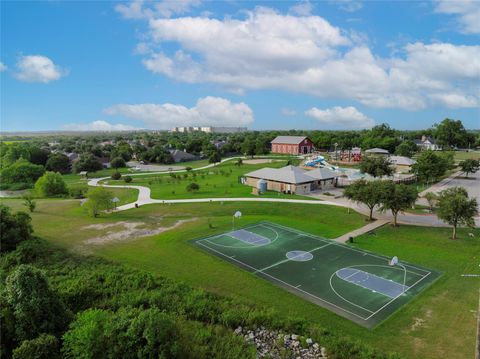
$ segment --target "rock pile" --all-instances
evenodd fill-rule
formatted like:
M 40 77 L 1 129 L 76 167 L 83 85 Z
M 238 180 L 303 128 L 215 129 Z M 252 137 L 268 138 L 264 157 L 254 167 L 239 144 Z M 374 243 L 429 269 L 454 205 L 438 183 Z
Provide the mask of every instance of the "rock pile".
M 273 359 L 280 358 L 310 359 L 327 358 L 326 349 L 315 342 L 311 338 L 307 338 L 293 334 L 287 334 L 277 331 L 268 330 L 263 327 L 251 330 L 251 329 L 239 327 L 235 330 L 235 335 L 243 336 L 246 342 L 256 346 L 258 357 L 268 357 Z

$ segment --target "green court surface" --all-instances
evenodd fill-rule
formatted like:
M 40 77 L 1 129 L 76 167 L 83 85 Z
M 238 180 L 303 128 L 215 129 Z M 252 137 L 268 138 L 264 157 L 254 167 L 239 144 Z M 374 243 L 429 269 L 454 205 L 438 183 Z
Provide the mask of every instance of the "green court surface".
M 251 272 L 280 286 L 289 291 L 366 327 L 371 328 L 383 321 L 436 280 L 441 274 L 437 272 L 401 261 L 396 265 L 389 265 L 390 258 L 361 250 L 310 234 L 269 222 L 262 222 L 214 236 L 195 240 L 194 244 L 225 260 L 233 263 Z

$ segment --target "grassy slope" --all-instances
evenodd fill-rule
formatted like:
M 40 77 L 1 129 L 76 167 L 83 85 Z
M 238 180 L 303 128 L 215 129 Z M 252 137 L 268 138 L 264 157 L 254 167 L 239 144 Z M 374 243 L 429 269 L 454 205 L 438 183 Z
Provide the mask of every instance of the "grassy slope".
M 287 161 L 279 161 L 277 162 L 252 165 L 245 164 L 239 167 L 232 162 L 228 162 L 205 170 L 188 173 L 188 179 L 183 177 L 186 173 L 177 174 L 181 179 L 174 179 L 168 175 L 162 175 L 142 176 L 134 177 L 132 184 L 150 187 L 152 198 L 163 199 L 205 198 L 212 197 L 253 197 L 251 187 L 239 183 L 238 177 L 255 170 L 266 167 L 280 168 L 286 165 Z M 286 195 L 275 192 L 267 192 L 263 197 L 313 199 L 309 197 Z M 187 192 L 186 187 L 193 182 L 200 184 L 200 191 L 193 193 Z M 113 185 L 119 184 L 120 185 L 124 184 L 122 180 L 117 181 L 111 180 L 107 180 L 108 184 Z M 195 173 L 196 177 L 192 177 Z
M 39 210 L 33 216 L 37 234 L 65 247 L 73 247 L 89 236 L 100 234 L 78 230 L 83 226 L 93 223 L 106 223 L 114 221 L 149 221 L 164 224 L 164 216 L 170 216 L 169 224 L 174 219 L 197 217 L 197 221 L 185 225 L 175 231 L 167 232 L 160 235 L 120 244 L 111 244 L 95 249 L 99 255 L 130 265 L 184 281 L 194 286 L 199 286 L 215 292 L 238 297 L 247 302 L 269 306 L 283 313 L 305 318 L 320 324 L 329 330 L 351 336 L 387 351 L 392 350 L 399 352 L 408 358 L 438 358 L 448 353 L 449 358 L 471 358 L 474 349 L 475 315 L 478 297 L 478 278 L 461 278 L 460 273 L 478 273 L 478 259 L 480 255 L 480 247 L 477 242 L 480 235 L 480 230 L 475 230 L 476 238 L 471 239 L 466 236 L 467 230 L 460 230 L 461 239 L 454 241 L 448 240 L 449 230 L 416 227 L 384 228 L 378 230 L 376 236 L 365 236 L 357 239 L 354 245 L 389 256 L 396 255 L 407 261 L 442 271 L 444 275 L 430 288 L 388 320 L 373 330 L 364 329 L 328 311 L 307 302 L 271 284 L 190 245 L 188 240 L 231 229 L 231 213 L 239 208 L 244 214 L 242 225 L 262 220 L 269 220 L 323 236 L 332 238 L 364 224 L 362 217 L 354 213 L 347 215 L 345 209 L 320 206 L 256 203 L 165 205 L 148 206 L 103 217 L 94 221 L 85 215 L 74 201 L 39 201 Z M 6 204 L 20 207 L 18 200 L 4 200 Z M 215 228 L 210 229 L 208 225 L 209 220 Z

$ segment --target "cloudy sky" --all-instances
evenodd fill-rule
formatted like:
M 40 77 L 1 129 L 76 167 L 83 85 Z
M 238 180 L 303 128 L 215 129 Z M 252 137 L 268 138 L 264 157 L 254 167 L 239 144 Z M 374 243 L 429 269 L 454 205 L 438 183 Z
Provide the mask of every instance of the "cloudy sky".
M 125 130 L 137 128 L 162 129 L 188 125 L 246 126 L 252 129 L 361 129 L 385 122 L 398 129 L 427 128 L 446 117 L 461 119 L 468 128 L 480 128 L 480 1 L 372 1 L 350 0 L 300 1 L 205 1 L 199 0 L 144 2 L 136 0 L 132 2 L 2 2 L 0 67 L 1 85 L 1 131 L 62 130 Z

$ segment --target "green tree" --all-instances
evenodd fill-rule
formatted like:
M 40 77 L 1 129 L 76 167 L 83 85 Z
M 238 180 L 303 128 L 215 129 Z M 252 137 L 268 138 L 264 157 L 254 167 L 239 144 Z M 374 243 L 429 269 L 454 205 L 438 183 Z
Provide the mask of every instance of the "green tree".
M 122 176 L 120 172 L 116 171 L 112 173 L 111 178 L 114 180 L 119 180 Z
M 374 177 L 391 176 L 394 172 L 394 168 L 389 158 L 384 156 L 365 156 L 360 164 L 360 172 L 369 174 Z
M 1 182 L 11 184 L 17 183 L 32 184 L 41 176 L 42 176 L 45 171 L 44 167 L 40 165 L 36 165 L 29 162 L 23 159 L 19 159 L 11 165 L 3 169 L 0 174 L 0 178 Z
M 373 220 L 373 212 L 374 208 L 382 203 L 383 197 L 383 190 L 381 185 L 379 185 L 379 181 L 366 181 L 362 179 L 355 182 L 348 186 L 344 191 L 344 196 L 349 199 L 358 203 L 362 203 L 366 205 L 369 209 L 369 221 Z
M 440 145 L 442 146 L 451 148 L 467 146 L 468 138 L 469 138 L 467 132 L 464 127 L 462 121 L 445 118 L 440 124 L 435 125 L 435 137 Z
M 478 214 L 477 202 L 475 198 L 470 199 L 466 190 L 462 187 L 451 187 L 439 193 L 439 198 L 438 202 L 437 215 L 439 218 L 453 227 L 452 239 L 456 239 L 456 231 L 458 226 L 463 225 L 474 227 L 475 225 L 474 217 Z
M 0 204 L 0 252 L 6 252 L 15 250 L 18 244 L 22 242 L 30 239 L 33 231 L 31 223 L 31 218 L 27 213 L 21 212 L 14 214 L 12 214 L 9 207 Z
M 20 265 L 10 273 L 6 280 L 5 290 L 7 303 L 12 307 L 15 319 L 15 329 L 17 340 L 20 341 L 33 339 L 37 337 L 42 333 L 58 335 L 66 329 L 71 316 L 57 295 L 50 288 L 44 274 L 38 269 L 29 265 Z
M 186 188 L 187 192 L 197 192 L 200 188 L 200 187 L 197 183 L 193 182 L 193 183 L 188 184 Z
M 33 145 L 29 148 L 29 161 L 34 164 L 45 166 L 49 156 L 50 152 L 37 146 Z
M 74 173 L 78 173 L 82 171 L 94 172 L 103 169 L 103 166 L 101 162 L 93 155 L 89 153 L 83 153 L 79 158 L 74 164 L 73 167 Z
M 123 178 L 125 183 L 129 183 L 132 182 L 133 178 L 130 176 L 124 176 Z
M 479 160 L 471 159 L 467 159 L 462 161 L 458 164 L 467 177 L 469 173 L 476 173 L 480 168 L 480 162 Z
M 243 164 L 243 160 L 242 158 L 238 158 L 235 164 L 236 166 L 241 167 Z
M 438 202 L 438 195 L 434 192 L 427 192 L 424 197 L 427 200 L 429 207 L 430 212 L 434 212 L 433 211 L 436 206 Z
M 111 209 L 112 205 L 112 200 L 114 196 L 112 192 L 107 190 L 103 187 L 96 187 L 89 190 L 87 194 L 87 200 L 84 205 L 84 206 L 92 217 L 98 217 L 101 211 Z
M 413 141 L 409 140 L 405 140 L 397 146 L 395 150 L 395 154 L 400 156 L 411 157 L 417 152 L 417 146 Z
M 255 141 L 249 138 L 247 138 L 243 143 L 241 148 L 242 152 L 245 156 L 250 156 L 253 158 L 254 154 L 255 156 L 256 149 L 256 145 Z
M 13 351 L 13 359 L 60 359 L 60 348 L 58 340 L 55 336 L 46 334 L 41 334 L 40 336 L 34 339 L 30 340 L 26 340 L 22 342 L 20 346 Z
M 393 226 L 396 227 L 397 225 L 397 221 L 398 213 L 413 206 L 418 196 L 418 191 L 413 186 L 409 186 L 404 184 L 396 184 L 392 181 L 387 181 L 381 185 L 383 194 L 383 198 L 381 202 L 381 210 L 384 211 L 391 210 L 393 217 Z
M 33 213 L 36 207 L 36 201 L 34 201 L 32 195 L 29 193 L 22 197 L 24 201 L 23 204 L 31 213 Z
M 71 170 L 71 166 L 69 158 L 64 154 L 60 153 L 52 153 L 49 157 L 46 163 L 46 169 L 50 171 L 57 172 L 64 174 L 69 173 Z
M 418 176 L 422 180 L 428 183 L 436 180 L 445 174 L 447 170 L 447 163 L 445 159 L 438 155 L 432 150 L 426 150 L 421 152 L 412 168 L 412 172 Z
M 209 163 L 211 163 L 215 164 L 221 161 L 221 157 L 219 152 L 217 151 L 213 152 L 212 152 L 209 157 Z
M 43 176 L 39 178 L 35 184 L 35 190 L 38 195 L 42 197 L 51 197 L 67 195 L 68 193 L 68 189 L 66 184 L 61 174 L 57 172 L 46 172 Z
M 116 157 L 111 160 L 110 164 L 112 168 L 122 168 L 126 167 L 126 165 L 125 161 L 123 157 Z

